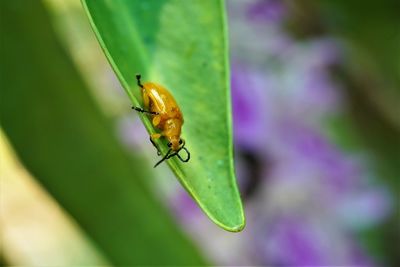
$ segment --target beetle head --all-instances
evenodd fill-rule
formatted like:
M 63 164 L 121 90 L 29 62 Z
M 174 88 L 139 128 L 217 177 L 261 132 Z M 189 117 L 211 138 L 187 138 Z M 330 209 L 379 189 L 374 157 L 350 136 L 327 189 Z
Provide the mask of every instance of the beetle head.
M 183 143 L 184 143 L 182 139 L 181 139 L 177 136 L 171 136 L 173 137 L 169 138 L 168 147 L 169 147 L 174 151 L 179 151 L 181 148 Z

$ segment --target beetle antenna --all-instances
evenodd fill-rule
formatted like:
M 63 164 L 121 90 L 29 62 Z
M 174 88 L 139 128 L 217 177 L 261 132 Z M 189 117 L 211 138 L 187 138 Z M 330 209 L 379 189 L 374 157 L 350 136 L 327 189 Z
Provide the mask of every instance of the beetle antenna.
M 140 74 L 136 74 L 137 84 L 139 87 L 143 88 L 143 85 L 141 83 L 140 78 L 141 80 L 141 75 Z
M 159 161 L 154 165 L 154 168 L 158 166 L 160 164 L 165 160 L 170 158 L 170 157 L 174 154 L 170 155 L 171 149 L 169 149 L 165 156 Z
M 190 152 L 184 147 L 185 143 L 179 150 L 171 154 L 172 149 L 169 149 L 165 156 L 159 161 L 154 165 L 154 169 L 156 167 L 164 161 L 171 158 L 171 157 L 176 156 L 183 162 L 188 162 L 190 159 Z M 185 150 L 187 154 L 187 158 L 185 159 L 182 158 L 179 154 L 179 152 L 183 149 Z
M 190 153 L 183 145 L 180 150 L 178 152 L 183 149 L 185 150 L 187 154 L 187 158 L 185 160 L 183 159 L 182 158 L 178 153 L 176 153 L 177 157 L 183 162 L 188 162 L 190 159 Z

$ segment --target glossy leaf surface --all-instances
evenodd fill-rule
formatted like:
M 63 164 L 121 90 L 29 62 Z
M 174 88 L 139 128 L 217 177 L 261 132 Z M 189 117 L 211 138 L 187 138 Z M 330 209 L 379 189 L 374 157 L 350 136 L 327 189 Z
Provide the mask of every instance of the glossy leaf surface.
M 83 2 L 97 37 L 108 59 L 132 102 L 136 106 L 142 103 L 140 92 L 135 79 L 135 73 L 141 73 L 144 81 L 151 81 L 162 84 L 169 89 L 176 99 L 184 115 L 183 137 L 192 156 L 190 163 L 182 163 L 175 158 L 167 161 L 182 184 L 205 212 L 215 223 L 229 231 L 240 231 L 244 226 L 244 215 L 233 169 L 233 162 L 229 76 L 225 14 L 225 7 L 223 1 L 207 0 L 158 0 L 144 1 L 122 0 L 109 1 L 103 0 L 84 0 Z M 156 132 L 147 116 L 143 115 L 142 120 L 150 133 Z M 167 150 L 165 143 L 158 142 L 164 155 Z

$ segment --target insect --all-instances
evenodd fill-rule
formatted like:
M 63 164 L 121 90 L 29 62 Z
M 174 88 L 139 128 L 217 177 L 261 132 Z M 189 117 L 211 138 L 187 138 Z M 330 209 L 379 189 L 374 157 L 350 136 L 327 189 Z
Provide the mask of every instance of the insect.
M 161 152 L 153 141 L 162 137 L 167 138 L 169 150 L 160 161 L 156 163 L 154 167 L 156 167 L 165 160 L 166 160 L 176 155 L 182 162 L 188 162 L 190 158 L 190 153 L 185 147 L 185 141 L 180 138 L 182 126 L 184 122 L 183 116 L 177 103 L 169 91 L 162 86 L 151 82 L 141 83 L 141 75 L 137 73 L 136 77 L 138 86 L 141 88 L 142 92 L 143 104 L 145 109 L 138 107 L 133 107 L 131 108 L 139 112 L 149 114 L 152 118 L 152 125 L 162 131 L 159 133 L 151 134 L 150 141 L 157 150 L 157 154 L 161 156 Z M 182 149 L 186 151 L 187 155 L 187 159 L 183 159 L 179 154 Z

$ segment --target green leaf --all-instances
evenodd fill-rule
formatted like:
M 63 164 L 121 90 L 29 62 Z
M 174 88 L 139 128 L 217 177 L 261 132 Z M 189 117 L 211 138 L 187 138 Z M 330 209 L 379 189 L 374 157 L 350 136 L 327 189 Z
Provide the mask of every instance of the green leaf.
M 185 121 L 183 128 L 183 137 L 192 156 L 188 163 L 182 163 L 175 159 L 167 161 L 181 183 L 209 217 L 217 224 L 228 231 L 241 231 L 246 223 L 233 169 L 233 160 L 231 114 L 225 9 L 224 2 L 217 0 L 153 0 L 149 1 L 119 0 L 110 1 L 104 0 L 82 0 L 96 35 L 108 59 L 134 106 L 141 105 L 140 90 L 136 84 L 135 73 L 141 73 L 145 81 L 151 81 L 162 84 L 170 90 L 180 105 Z M 142 120 L 150 133 L 156 132 L 148 117 L 142 114 Z M 167 150 L 165 142 L 158 141 L 164 155 Z
M 154 197 L 145 182 L 151 178 L 151 168 L 140 155 L 130 155 L 122 147 L 114 135 L 114 129 L 110 122 L 101 114 L 70 59 L 52 30 L 51 23 L 41 1 L 0 1 L 1 20 L 0 29 L 1 43 L 0 56 L 2 60 L 1 69 L 1 95 L 0 116 L 1 124 L 20 159 L 28 169 L 78 223 L 99 248 L 100 252 L 114 265 L 138 266 L 149 265 L 203 265 L 204 261 L 195 248 L 179 230 L 167 212 Z

